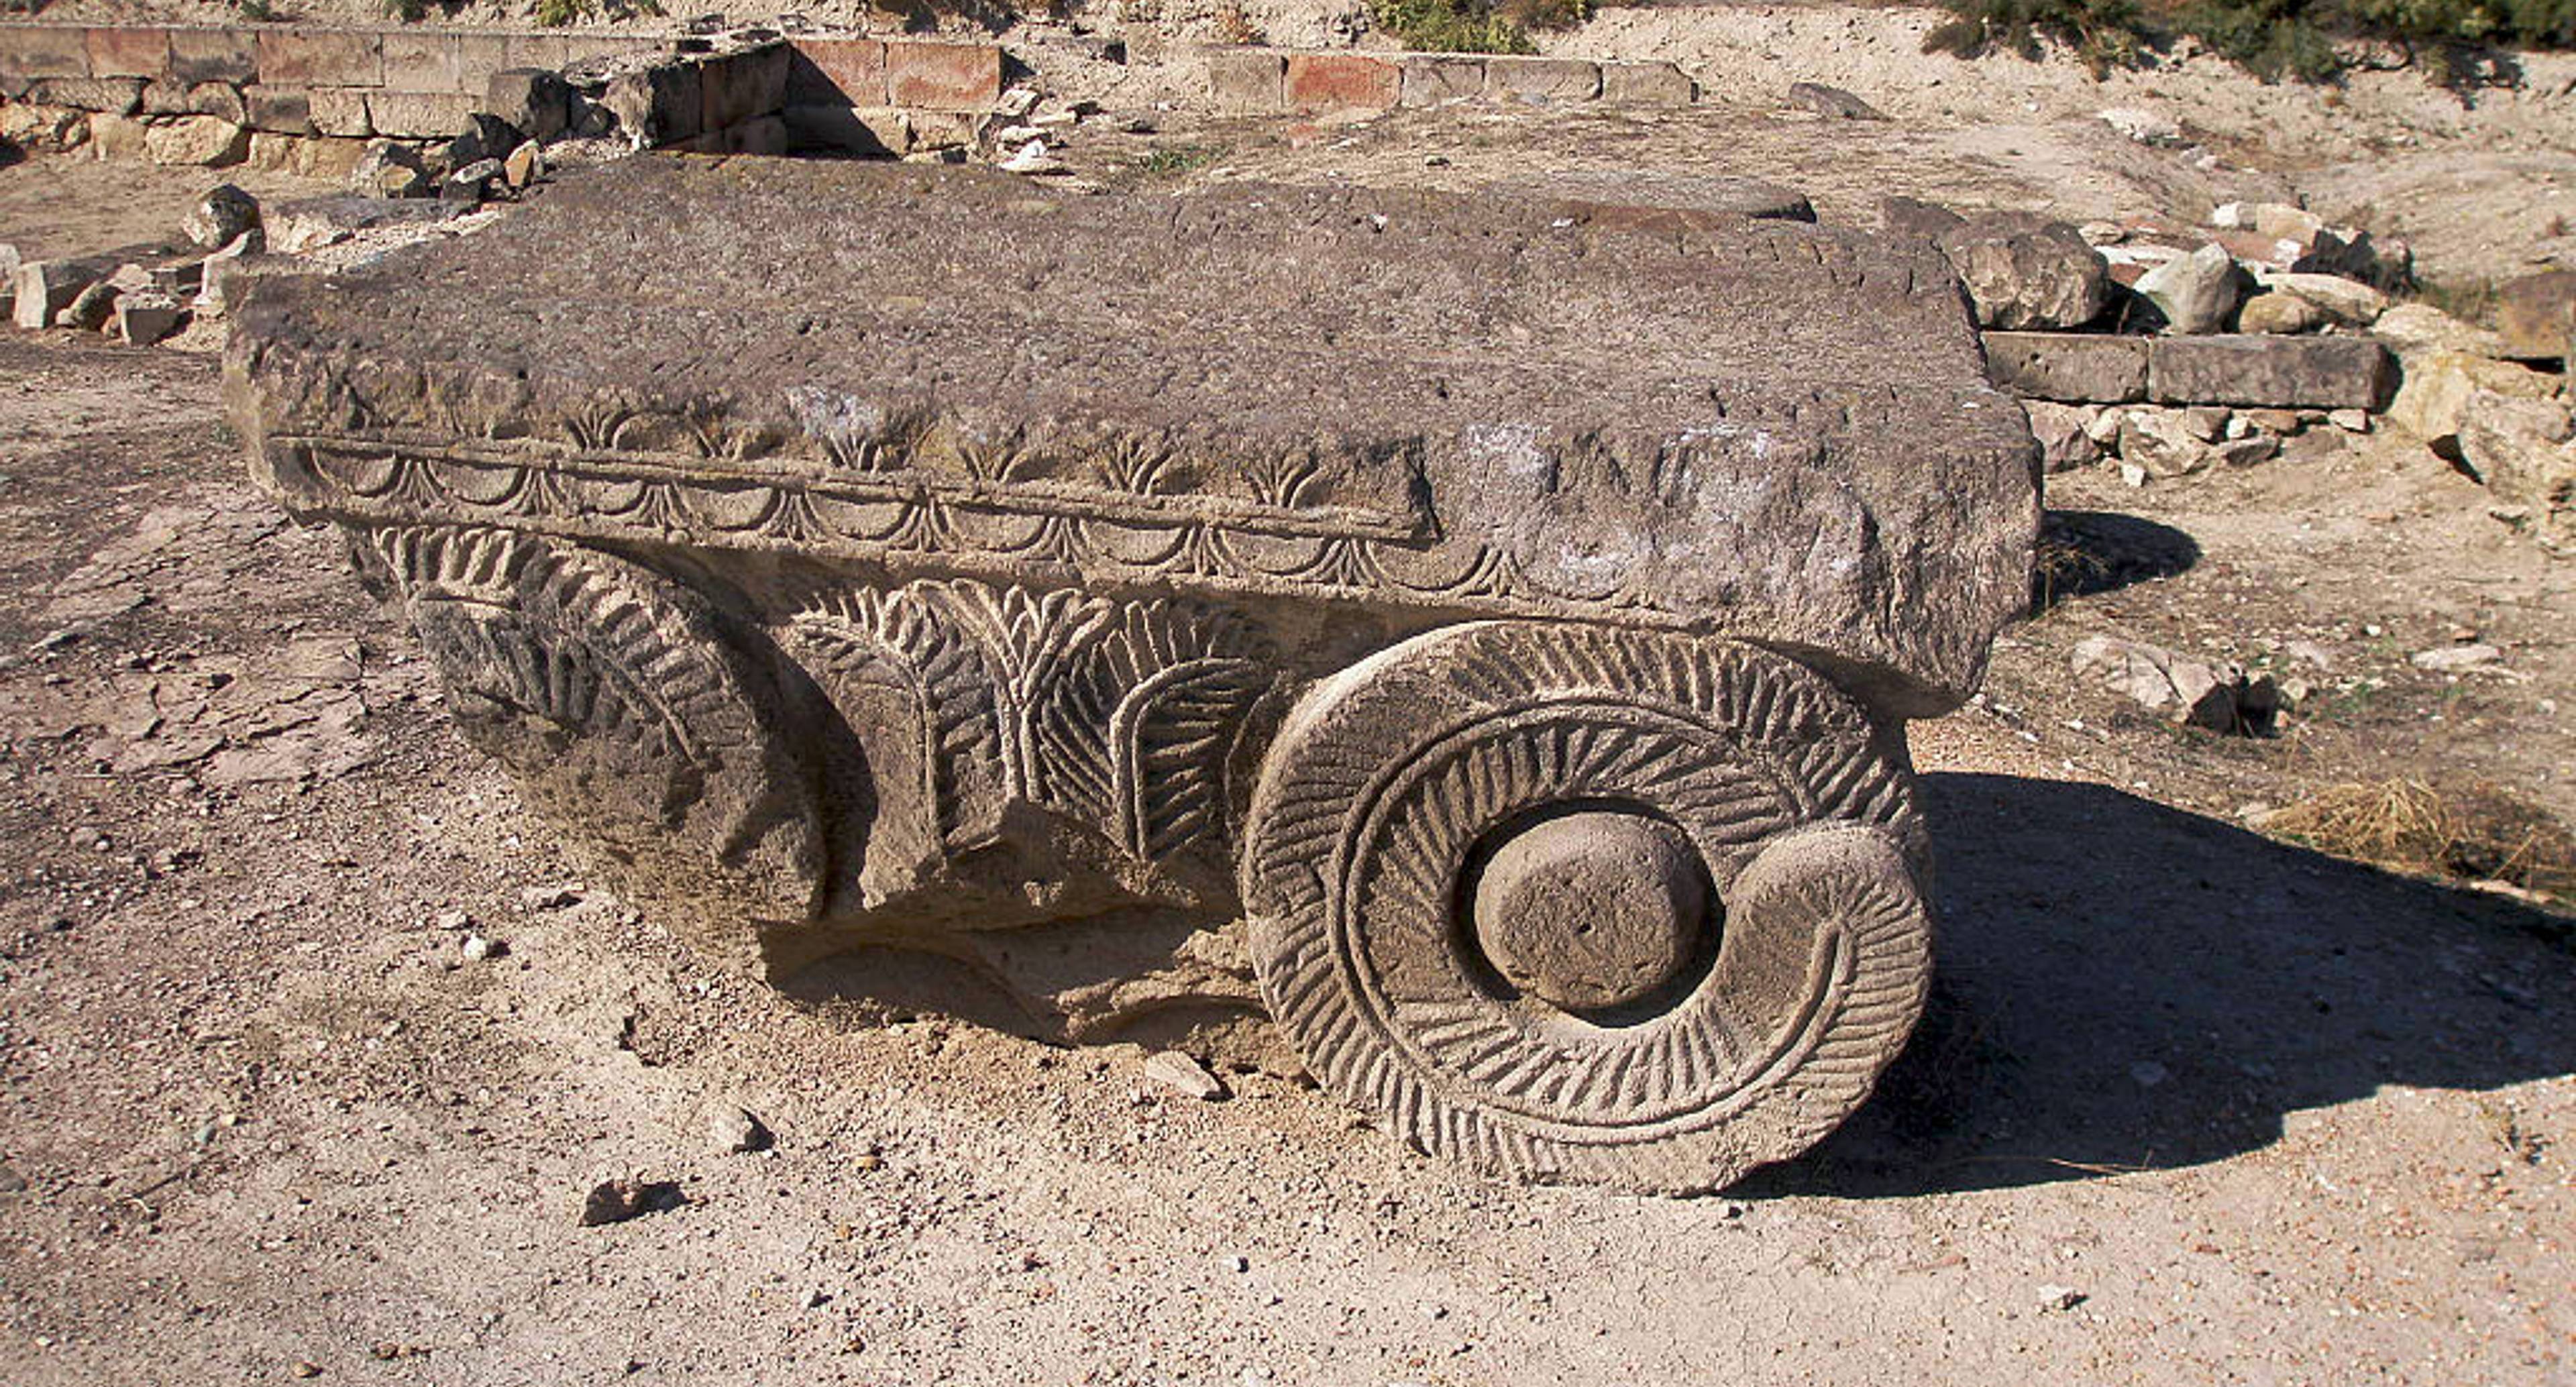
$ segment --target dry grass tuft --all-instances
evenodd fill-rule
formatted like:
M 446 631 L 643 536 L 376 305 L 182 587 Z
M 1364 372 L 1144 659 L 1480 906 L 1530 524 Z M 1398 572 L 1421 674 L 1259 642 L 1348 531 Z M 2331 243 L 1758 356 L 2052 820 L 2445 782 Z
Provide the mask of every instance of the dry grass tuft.
M 2544 811 L 2520 802 L 2495 787 L 2482 785 L 2449 796 L 2415 780 L 2339 784 L 2262 820 L 2264 830 L 2325 852 L 2412 874 L 2505 882 L 2524 889 L 2576 902 L 2576 836 Z

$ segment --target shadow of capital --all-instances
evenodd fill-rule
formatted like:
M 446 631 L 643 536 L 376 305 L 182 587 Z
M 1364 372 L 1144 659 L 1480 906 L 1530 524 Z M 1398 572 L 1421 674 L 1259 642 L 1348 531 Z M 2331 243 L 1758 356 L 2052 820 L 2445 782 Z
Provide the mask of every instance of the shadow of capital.
M 1805 1158 L 1757 1175 L 1748 1192 L 1880 1196 L 2005 1187 L 2221 1161 L 2277 1142 L 2288 1114 L 2367 1098 L 2385 1085 L 2481 1092 L 2576 1071 L 2576 1021 L 2549 1001 L 2569 974 L 2569 920 L 2509 900 L 2406 878 L 2290 846 L 2102 786 L 1980 774 L 1930 774 L 1923 782 L 1941 877 L 1935 991 L 1921 1027 L 1865 1108 Z

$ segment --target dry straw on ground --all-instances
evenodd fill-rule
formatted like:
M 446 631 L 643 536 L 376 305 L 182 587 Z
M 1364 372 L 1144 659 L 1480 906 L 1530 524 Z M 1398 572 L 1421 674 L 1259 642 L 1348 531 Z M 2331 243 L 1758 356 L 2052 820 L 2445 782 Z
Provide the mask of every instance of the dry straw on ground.
M 2394 779 L 2380 782 L 2339 784 L 2263 819 L 2266 832 L 2336 855 L 2408 873 L 2502 882 L 2576 903 L 2576 836 L 2545 813 L 2520 802 L 2492 786 L 2479 786 L 2448 795 L 2418 781 Z

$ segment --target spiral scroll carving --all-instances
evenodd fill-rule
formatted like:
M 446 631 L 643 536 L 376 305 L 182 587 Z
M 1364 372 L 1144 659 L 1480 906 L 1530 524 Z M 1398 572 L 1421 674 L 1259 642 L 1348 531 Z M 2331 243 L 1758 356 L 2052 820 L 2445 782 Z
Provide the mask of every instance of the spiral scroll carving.
M 1861 1102 L 1918 1017 L 1929 975 L 1929 919 L 1908 854 L 1921 835 L 1909 776 L 1876 746 L 1867 718 L 1826 681 L 1788 659 L 1744 645 L 1644 632 L 1489 623 L 1436 631 L 1364 663 L 1314 691 L 1283 728 L 1253 806 L 1243 870 L 1256 962 L 1270 1009 L 1322 1079 L 1417 1145 L 1526 1178 L 1598 1181 L 1651 1190 L 1709 1190 L 1806 1148 Z M 1506 984 L 1477 947 L 1478 931 L 1526 921 L 1473 921 L 1479 865 L 1523 826 L 1569 809 L 1650 826 L 1694 853 L 1716 898 L 1697 950 L 1660 990 L 1608 1012 L 1570 1010 Z

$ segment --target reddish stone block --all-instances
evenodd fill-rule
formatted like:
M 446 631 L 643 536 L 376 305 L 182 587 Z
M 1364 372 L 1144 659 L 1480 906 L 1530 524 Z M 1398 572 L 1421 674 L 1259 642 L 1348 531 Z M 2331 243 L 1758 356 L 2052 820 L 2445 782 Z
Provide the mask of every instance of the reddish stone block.
M 260 80 L 270 86 L 345 86 L 376 87 L 384 85 L 383 47 L 379 35 L 344 31 L 306 31 L 264 30 L 257 35 L 256 46 Z
M 835 105 L 858 107 L 883 107 L 888 101 L 886 45 L 876 39 L 795 39 L 789 75 L 787 102 L 788 106 Z
M 886 45 L 888 101 L 894 106 L 938 110 L 981 110 L 990 108 L 999 98 L 1001 87 L 1001 54 L 999 48 L 983 45 L 936 43 L 893 42 Z
M 170 74 L 175 80 L 192 85 L 207 82 L 224 82 L 238 85 L 255 81 L 258 73 L 255 38 L 251 33 L 220 29 L 175 29 L 168 31 L 170 51 Z
M 76 27 L 41 25 L 0 25 L 0 78 L 22 83 L 34 79 L 87 77 L 89 70 L 84 30 Z
M 1400 98 L 1400 67 L 1394 63 L 1375 58 L 1341 54 L 1291 54 L 1288 60 L 1285 78 L 1286 102 L 1291 109 L 1303 113 L 1361 110 L 1382 110 L 1395 106 Z
M 455 36 L 442 34 L 397 32 L 381 36 L 383 86 L 392 91 L 434 93 L 480 92 L 479 81 L 470 88 L 464 84 Z
M 167 74 L 170 64 L 170 38 L 168 29 L 153 27 L 98 27 L 89 29 L 84 37 L 90 75 L 100 77 L 137 77 L 155 80 Z

